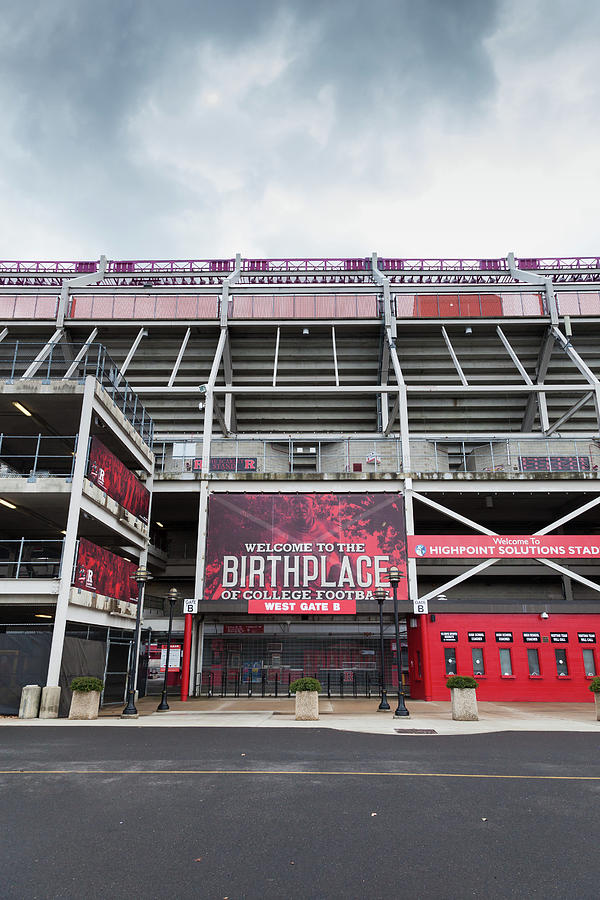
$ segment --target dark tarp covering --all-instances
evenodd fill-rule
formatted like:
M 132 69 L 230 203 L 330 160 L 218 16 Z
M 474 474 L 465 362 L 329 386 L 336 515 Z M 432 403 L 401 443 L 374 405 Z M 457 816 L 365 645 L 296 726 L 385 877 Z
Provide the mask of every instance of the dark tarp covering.
M 52 634 L 31 632 L 27 633 L 0 633 L 0 715 L 18 715 L 22 687 L 29 684 L 44 686 L 46 682 Z M 65 636 L 60 678 L 61 694 L 59 716 L 68 716 L 71 698 L 70 683 L 73 678 L 82 675 L 93 676 L 103 679 L 106 647 L 105 643 Z
M 65 636 L 60 676 L 59 680 L 61 691 L 59 710 L 59 716 L 67 716 L 69 711 L 72 693 L 69 687 L 73 678 L 81 676 L 93 676 L 102 680 L 104 676 L 106 645 L 102 642 Z
M 51 639 L 52 635 L 49 631 L 45 633 L 0 633 L 0 715 L 18 715 L 22 687 L 29 684 L 45 685 L 47 676 Z

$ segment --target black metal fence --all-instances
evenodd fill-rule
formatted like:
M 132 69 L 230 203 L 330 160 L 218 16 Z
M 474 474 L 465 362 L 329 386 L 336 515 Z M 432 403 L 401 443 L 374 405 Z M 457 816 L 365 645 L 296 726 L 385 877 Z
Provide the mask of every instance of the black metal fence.
M 195 694 L 199 696 L 229 698 L 274 697 L 291 697 L 290 684 L 299 677 L 313 677 L 319 680 L 321 687 L 320 696 L 344 698 L 351 698 L 379 696 L 381 692 L 381 680 L 379 675 L 372 671 L 332 672 L 306 672 L 302 674 L 287 672 L 271 674 L 264 672 L 256 679 L 245 679 L 241 671 L 224 673 L 220 678 L 210 671 L 205 671 L 197 678 Z M 409 696 L 409 686 L 405 679 L 404 691 Z M 394 686 L 384 685 L 392 692 L 398 689 Z

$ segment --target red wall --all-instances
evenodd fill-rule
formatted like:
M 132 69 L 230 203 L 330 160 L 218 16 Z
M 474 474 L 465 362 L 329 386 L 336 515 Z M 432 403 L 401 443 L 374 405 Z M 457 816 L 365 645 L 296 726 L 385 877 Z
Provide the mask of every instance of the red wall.
M 408 640 L 411 695 L 414 699 L 435 700 L 450 700 L 450 693 L 446 686 L 445 649 L 456 649 L 457 675 L 473 675 L 471 650 L 479 648 L 484 652 L 485 676 L 476 676 L 479 683 L 478 700 L 510 701 L 593 702 L 593 695 L 589 690 L 590 677 L 585 675 L 582 649 L 591 649 L 594 653 L 596 672 L 600 675 L 600 615 L 550 614 L 549 619 L 542 619 L 536 614 L 472 614 L 436 613 L 434 623 L 429 616 L 408 617 Z M 501 676 L 499 649 L 511 649 L 513 677 Z M 537 649 L 540 663 L 540 677 L 529 676 L 527 649 Z M 565 650 L 569 672 L 568 676 L 557 676 L 555 656 L 555 649 Z M 583 644 L 578 641 L 578 632 L 595 632 L 597 644 Z M 568 632 L 568 644 L 551 643 L 551 632 Z M 525 644 L 522 632 L 540 632 L 541 642 Z M 440 631 L 458 632 L 458 641 L 445 643 L 440 638 Z M 497 643 L 495 632 L 512 632 L 513 643 Z M 472 643 L 467 639 L 469 632 L 485 632 L 485 643 Z

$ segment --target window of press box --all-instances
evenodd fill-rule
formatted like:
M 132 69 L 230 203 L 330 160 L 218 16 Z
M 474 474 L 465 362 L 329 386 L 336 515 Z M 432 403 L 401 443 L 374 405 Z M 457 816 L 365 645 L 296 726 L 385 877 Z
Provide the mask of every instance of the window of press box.
M 568 669 L 566 653 L 564 649 L 555 649 L 555 655 L 556 663 L 557 675 L 568 675 Z
M 499 649 L 500 665 L 501 671 L 501 675 L 506 676 L 512 676 L 513 673 L 512 668 L 511 649 Z
M 455 675 L 457 672 L 456 654 L 456 650 L 452 648 L 448 648 L 444 650 L 445 658 L 446 675 Z
M 540 674 L 539 654 L 537 649 L 528 649 L 527 651 L 529 674 L 531 676 L 539 676 Z
M 583 659 L 585 674 L 587 676 L 596 676 L 596 668 L 594 654 L 594 650 L 587 648 L 589 649 L 583 649 Z
M 483 651 L 480 647 L 476 649 L 472 649 L 472 653 L 473 675 L 485 675 Z

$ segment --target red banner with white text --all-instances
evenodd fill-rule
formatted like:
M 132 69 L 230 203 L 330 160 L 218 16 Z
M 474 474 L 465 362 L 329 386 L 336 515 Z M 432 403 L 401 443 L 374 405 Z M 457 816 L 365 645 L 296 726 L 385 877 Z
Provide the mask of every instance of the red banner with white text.
M 372 599 L 373 588 L 387 583 L 386 571 L 391 564 L 397 564 L 404 577 L 406 569 L 405 526 L 401 494 L 393 493 L 363 494 L 212 494 L 209 509 L 204 600 L 247 600 L 249 614 L 354 614 L 357 601 Z M 397 593 L 402 600 L 407 598 L 406 580 L 403 576 Z
M 126 466 L 95 437 L 92 437 L 90 443 L 87 478 L 113 499 L 138 518 L 144 522 L 148 522 L 150 495 L 148 490 Z
M 137 568 L 135 564 L 85 539 L 80 538 L 74 574 L 73 585 L 78 588 L 118 600 L 135 603 L 138 601 L 138 586 L 133 577 Z
M 550 558 L 585 559 L 600 558 L 600 535 L 566 535 L 562 534 L 537 536 L 521 535 L 426 535 L 408 536 L 408 556 L 414 558 L 444 559 L 453 558 L 505 558 L 510 559 L 544 557 Z

